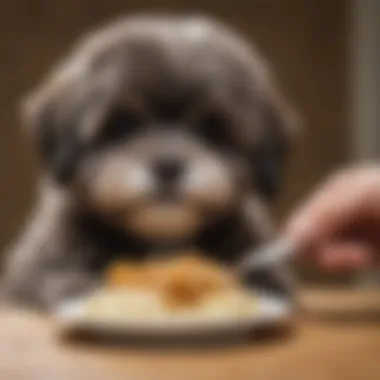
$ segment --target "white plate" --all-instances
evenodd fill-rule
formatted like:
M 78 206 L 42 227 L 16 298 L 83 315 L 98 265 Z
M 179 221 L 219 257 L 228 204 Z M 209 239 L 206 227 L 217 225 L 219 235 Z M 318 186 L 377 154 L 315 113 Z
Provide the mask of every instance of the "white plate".
M 273 296 L 262 295 L 258 297 L 258 306 L 257 311 L 250 317 L 235 319 L 231 318 L 227 319 L 218 318 L 196 319 L 174 319 L 174 318 L 158 320 L 130 320 L 121 324 L 107 321 L 93 320 L 85 316 L 85 299 L 80 299 L 64 304 L 56 310 L 56 316 L 61 332 L 65 333 L 76 332 L 84 332 L 91 335 L 110 336 L 114 336 L 120 338 L 140 337 L 147 338 L 164 338 L 189 337 L 193 338 L 205 336 L 210 337 L 214 336 L 219 338 L 233 334 L 247 334 L 259 329 L 266 328 L 273 328 L 285 325 L 289 322 L 293 311 L 293 304 L 288 300 Z

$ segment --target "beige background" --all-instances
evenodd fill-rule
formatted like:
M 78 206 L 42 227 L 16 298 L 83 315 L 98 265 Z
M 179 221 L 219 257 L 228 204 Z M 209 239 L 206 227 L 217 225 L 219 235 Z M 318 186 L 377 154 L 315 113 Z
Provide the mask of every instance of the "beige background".
M 19 97 L 34 85 L 55 60 L 59 57 L 82 32 L 121 13 L 147 9 L 198 10 L 209 12 L 234 24 L 251 37 L 272 63 L 283 88 L 304 119 L 305 131 L 295 152 L 282 198 L 278 207 L 279 214 L 283 215 L 314 183 L 322 178 L 326 173 L 346 159 L 348 154 L 347 99 L 347 79 L 348 15 L 347 2 L 343 0 L 238 0 L 229 1 L 213 0 L 198 1 L 194 0 L 134 0 L 12 0 L 0 2 L 0 44 L 1 48 L 0 73 L 0 250 L 8 243 L 22 222 L 33 200 L 36 172 L 36 162 L 33 150 L 21 131 L 16 108 Z

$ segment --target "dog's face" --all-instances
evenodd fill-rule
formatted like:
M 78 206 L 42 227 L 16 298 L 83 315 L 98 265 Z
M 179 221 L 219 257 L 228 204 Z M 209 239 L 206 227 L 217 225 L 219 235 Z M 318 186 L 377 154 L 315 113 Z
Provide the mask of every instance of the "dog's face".
M 246 43 L 217 23 L 201 19 L 157 18 L 144 17 L 121 21 L 85 39 L 73 53 L 27 102 L 27 116 L 33 127 L 47 164 L 47 171 L 60 186 L 64 186 L 82 207 L 94 211 L 120 228 L 149 239 L 182 239 L 191 236 L 209 223 L 240 206 L 243 198 L 253 192 L 268 196 L 274 194 L 289 136 L 289 125 L 286 112 L 273 89 L 264 65 Z

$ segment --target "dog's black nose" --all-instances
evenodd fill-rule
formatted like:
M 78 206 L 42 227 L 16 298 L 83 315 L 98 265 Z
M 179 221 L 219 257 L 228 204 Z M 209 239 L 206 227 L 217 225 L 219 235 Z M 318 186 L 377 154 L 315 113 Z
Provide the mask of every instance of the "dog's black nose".
M 161 159 L 154 163 L 153 170 L 155 174 L 158 179 L 165 183 L 172 183 L 177 181 L 181 176 L 183 172 L 185 167 L 184 162 L 179 160 L 173 159 Z

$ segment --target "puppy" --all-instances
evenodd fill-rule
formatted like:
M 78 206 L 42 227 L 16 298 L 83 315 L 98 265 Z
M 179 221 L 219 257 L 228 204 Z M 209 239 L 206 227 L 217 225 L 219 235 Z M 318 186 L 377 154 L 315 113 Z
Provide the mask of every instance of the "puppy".
M 263 204 L 276 195 L 294 127 L 293 115 L 275 88 L 267 65 L 255 50 L 240 36 L 218 22 L 200 17 L 142 16 L 120 20 L 85 37 L 65 60 L 58 65 L 41 85 L 24 103 L 25 122 L 41 157 L 44 172 L 39 184 L 39 198 L 32 216 L 21 236 L 9 252 L 4 286 L 5 292 L 10 299 L 49 310 L 65 299 L 91 290 L 98 284 L 105 266 L 113 260 L 123 257 L 133 260 L 144 260 L 153 252 L 164 252 L 185 247 L 196 247 L 220 261 L 232 264 L 242 255 L 271 236 L 271 228 Z

